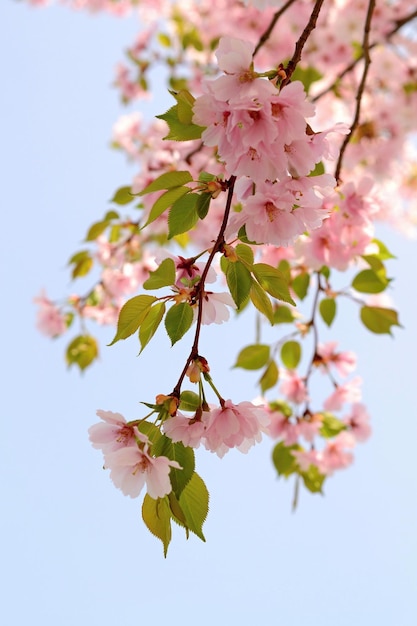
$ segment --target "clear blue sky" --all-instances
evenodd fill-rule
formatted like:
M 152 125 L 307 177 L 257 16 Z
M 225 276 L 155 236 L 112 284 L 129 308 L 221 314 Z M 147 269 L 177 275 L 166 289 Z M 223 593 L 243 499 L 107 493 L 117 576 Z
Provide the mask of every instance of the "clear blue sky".
M 112 85 L 114 67 L 136 30 L 135 21 L 75 13 L 61 7 L 37 11 L 11 0 L 2 0 L 0 10 L 1 117 L 2 121 L 1 179 L 2 227 L 1 257 L 3 350 L 0 455 L 2 483 L 1 550 L 4 576 L 0 617 L 4 625 L 81 626 L 134 626 L 146 622 L 207 626 L 232 624 L 350 626 L 413 626 L 417 623 L 416 594 L 417 572 L 416 427 L 416 244 L 386 230 L 379 233 L 399 259 L 391 264 L 396 277 L 393 294 L 404 329 L 395 329 L 396 338 L 374 336 L 358 326 L 356 309 L 347 310 L 336 328 L 344 348 L 351 347 L 359 352 L 359 372 L 365 380 L 364 398 L 373 418 L 374 435 L 370 442 L 359 447 L 354 467 L 328 481 L 324 498 L 303 493 L 298 511 L 291 514 L 292 485 L 276 480 L 270 460 L 271 442 L 267 441 L 246 456 L 231 452 L 222 461 L 210 454 L 198 454 L 198 467 L 211 492 L 211 511 L 205 527 L 206 545 L 193 537 L 187 542 L 178 531 L 164 561 L 160 543 L 149 534 L 140 519 L 140 501 L 122 497 L 101 469 L 101 457 L 88 443 L 87 432 L 98 408 L 119 411 L 132 418 L 142 414 L 138 403 L 172 387 L 181 352 L 170 350 L 164 337 L 137 360 L 134 341 L 103 349 L 101 361 L 83 376 L 66 369 L 63 359 L 65 340 L 50 342 L 37 334 L 32 299 L 43 286 L 53 298 L 72 290 L 65 263 L 79 246 L 89 224 L 103 213 L 115 188 L 129 182 L 132 172 L 121 155 L 108 148 L 111 126 L 122 110 Z M 253 330 L 228 326 L 204 340 L 218 378 L 235 401 L 256 395 L 250 376 L 230 369 L 237 351 Z M 111 329 L 101 332 L 103 345 L 111 339 Z M 155 113 L 163 112 L 165 105 L 155 104 Z

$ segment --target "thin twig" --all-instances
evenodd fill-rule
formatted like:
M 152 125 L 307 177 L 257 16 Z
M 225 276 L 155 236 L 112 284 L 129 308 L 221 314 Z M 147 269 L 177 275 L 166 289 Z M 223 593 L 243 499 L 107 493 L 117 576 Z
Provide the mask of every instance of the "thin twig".
M 334 81 L 329 86 L 312 98 L 312 102 L 316 102 L 325 95 L 333 90 L 336 85 L 349 73 L 351 72 L 364 57 L 363 51 L 360 56 L 354 60 L 339 73 Z M 417 9 L 412 12 L 412 13 L 405 17 L 396 21 L 395 23 L 395 27 L 385 35 L 385 40 L 389 40 L 393 35 L 397 33 L 399 29 L 417 17 Z M 375 41 L 368 46 L 368 52 L 381 43 L 380 41 Z
M 224 236 L 231 208 L 236 176 L 231 176 L 228 182 L 228 195 L 224 214 L 222 222 L 216 241 L 213 246 L 203 271 L 199 282 L 197 286 L 198 292 L 198 310 L 196 324 L 196 330 L 191 350 L 177 383 L 171 395 L 175 397 L 179 397 L 182 383 L 186 374 L 188 367 L 192 360 L 198 356 L 198 347 L 202 321 L 203 308 L 204 288 L 206 279 L 213 260 L 216 253 L 220 251 L 224 243 Z
M 265 32 L 261 36 L 256 46 L 252 56 L 255 57 L 260 48 L 264 45 L 271 35 L 274 28 L 278 20 L 281 16 L 296 0 L 288 0 L 280 9 L 275 12 L 269 25 Z
M 316 0 L 313 10 L 310 17 L 309 21 L 303 31 L 296 44 L 294 53 L 292 58 L 285 69 L 286 77 L 281 84 L 281 88 L 288 84 L 297 65 L 301 59 L 302 51 L 307 40 L 314 29 L 324 0 Z
M 364 65 L 362 76 L 356 96 L 356 108 L 354 118 L 350 128 L 350 132 L 345 137 L 341 147 L 335 171 L 335 177 L 337 182 L 340 183 L 340 175 L 345 151 L 359 123 L 360 117 L 361 104 L 366 82 L 367 76 L 371 61 L 369 50 L 370 46 L 369 41 L 369 36 L 371 27 L 372 17 L 375 6 L 375 0 L 369 0 L 364 32 L 362 47 L 363 51 Z

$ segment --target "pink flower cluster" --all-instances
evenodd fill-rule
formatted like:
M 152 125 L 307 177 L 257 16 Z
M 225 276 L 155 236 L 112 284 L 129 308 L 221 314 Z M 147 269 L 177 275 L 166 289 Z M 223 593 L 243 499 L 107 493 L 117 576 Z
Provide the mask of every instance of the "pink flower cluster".
M 323 206 L 323 198 L 335 187 L 335 179 L 329 174 L 309 178 L 310 173 L 323 158 L 331 158 L 334 152 L 328 137 L 331 132 L 347 133 L 346 127 L 341 125 L 320 133 L 313 133 L 306 120 L 314 115 L 314 106 L 307 101 L 303 85 L 298 81 L 289 84 L 279 91 L 272 81 L 262 77 L 253 70 L 252 59 L 253 47 L 247 41 L 223 36 L 216 53 L 220 69 L 226 73 L 212 81 L 206 81 L 206 93 L 194 102 L 194 122 L 206 128 L 202 134 L 203 144 L 216 148 L 228 176 L 247 177 L 246 190 L 240 199 L 243 207 L 240 212 L 232 216 L 226 233 L 227 237 L 235 235 L 244 224 L 249 239 L 258 243 L 269 243 L 279 246 L 292 244 L 303 232 L 319 228 L 329 212 Z M 257 191 L 252 195 L 253 182 Z
M 219 457 L 223 457 L 229 449 L 236 448 L 245 454 L 256 442 L 261 442 L 262 432 L 266 433 L 270 419 L 266 410 L 261 406 L 257 406 L 249 402 L 242 402 L 236 405 L 227 399 L 221 407 L 202 412 L 199 418 L 190 419 L 178 412 L 175 416 L 164 422 L 164 432 L 175 442 L 181 441 L 186 445 L 196 448 L 202 443 L 209 450 L 216 453 Z
M 49 337 L 56 337 L 61 335 L 66 331 L 67 327 L 65 316 L 59 308 L 42 292 L 39 297 L 35 298 L 34 301 L 39 307 L 37 314 L 36 326 L 40 332 Z
M 169 476 L 171 467 L 181 469 L 180 465 L 164 456 L 154 457 L 149 454 L 150 440 L 134 426 L 126 422 L 125 418 L 120 414 L 107 411 L 98 410 L 97 415 L 104 421 L 89 428 L 89 436 L 94 448 L 102 449 L 104 456 L 104 465 L 106 469 L 110 469 L 110 477 L 115 485 L 125 494 L 133 498 L 138 496 L 146 483 L 149 496 L 155 499 L 163 497 L 171 492 L 172 488 Z

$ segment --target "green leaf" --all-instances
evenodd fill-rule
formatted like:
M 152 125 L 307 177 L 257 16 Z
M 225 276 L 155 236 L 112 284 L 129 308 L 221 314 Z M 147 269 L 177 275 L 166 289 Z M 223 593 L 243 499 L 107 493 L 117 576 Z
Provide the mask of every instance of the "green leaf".
M 279 371 L 276 362 L 273 360 L 271 360 L 263 374 L 259 382 L 261 389 L 262 393 L 275 386 L 278 380 L 279 376 Z
M 166 113 L 155 116 L 159 119 L 165 120 L 169 128 L 169 133 L 163 138 L 178 141 L 186 141 L 200 138 L 205 128 L 192 123 L 184 123 L 184 113 L 183 106 L 177 104 L 170 108 Z
M 174 461 L 178 462 L 182 469 L 171 468 L 170 473 L 170 479 L 173 491 L 178 499 L 181 493 L 193 475 L 195 467 L 195 458 L 194 451 L 191 447 L 187 447 L 181 442 L 174 443 L 169 437 L 162 435 L 161 437 L 153 447 L 152 454 L 156 456 L 165 456 Z
M 115 336 L 110 344 L 107 344 L 110 346 L 122 339 L 125 339 L 135 333 L 148 313 L 152 305 L 157 299 L 155 296 L 147 295 L 140 295 L 132 298 L 124 304 L 119 314 L 117 330 Z
M 196 411 L 198 407 L 199 407 L 201 403 L 199 395 L 194 392 L 189 390 L 186 390 L 182 392 L 181 391 L 179 409 L 182 411 Z
M 306 297 L 308 290 L 310 282 L 310 273 L 304 272 L 294 278 L 292 282 L 292 288 L 298 297 L 302 300 Z
M 196 210 L 199 218 L 202 220 L 208 215 L 209 207 L 212 197 L 211 193 L 203 192 L 198 195 L 198 199 L 196 205 Z
M 295 369 L 299 363 L 301 358 L 301 345 L 296 341 L 286 341 L 281 348 L 281 358 L 285 366 L 289 369 Z
M 372 242 L 378 246 L 379 251 L 376 256 L 381 260 L 387 260 L 391 259 L 396 258 L 388 249 L 385 245 L 384 243 L 377 239 L 373 239 Z
M 111 200 L 111 202 L 115 203 L 119 205 L 125 205 L 135 200 L 135 198 L 132 194 L 131 186 L 125 186 L 118 189 Z
M 98 356 L 98 348 L 96 340 L 92 336 L 86 335 L 80 335 L 73 339 L 66 349 L 66 359 L 68 366 L 75 364 L 79 367 L 81 371 L 87 368 Z
M 191 189 L 189 187 L 181 186 L 170 189 L 160 196 L 153 205 L 148 218 L 144 226 L 145 227 L 157 219 L 163 212 L 174 204 L 180 198 L 189 193 L 190 193 Z
M 142 517 L 146 525 L 150 532 L 162 541 L 164 549 L 164 557 L 166 557 L 169 544 L 171 540 L 171 514 L 168 499 L 166 498 L 159 498 L 156 500 L 146 494 L 142 506 Z
M 192 123 L 193 113 L 193 107 L 195 100 L 191 93 L 187 90 L 181 90 L 177 93 L 173 94 L 178 104 L 178 117 L 179 121 L 183 124 L 188 125 Z
M 398 314 L 395 310 L 379 307 L 363 306 L 361 309 L 360 316 L 361 320 L 368 330 L 377 334 L 391 334 L 391 326 L 397 326 L 402 327 L 398 320 Z
M 274 322 L 274 313 L 273 309 L 272 304 L 269 297 L 264 290 L 256 281 L 252 281 L 250 292 L 250 298 L 253 304 L 269 321 L 273 326 Z
M 175 283 L 176 273 L 175 264 L 172 258 L 165 258 L 161 263 L 155 271 L 151 272 L 149 277 L 143 284 L 144 289 L 158 289 L 164 287 L 173 285 Z
M 139 330 L 139 338 L 141 346 L 140 354 L 152 338 L 156 332 L 162 320 L 165 313 L 165 302 L 159 302 L 152 307 L 141 324 Z
M 291 309 L 284 305 L 278 305 L 275 309 L 273 318 L 274 324 L 283 323 L 292 323 L 295 319 Z
M 384 265 L 381 259 L 376 255 L 362 255 L 361 258 L 365 260 L 369 265 L 371 269 L 383 279 L 386 277 L 386 270 Z
M 209 508 L 209 496 L 207 488 L 204 482 L 198 474 L 194 473 L 191 479 L 179 497 L 179 501 L 181 508 L 185 515 L 188 528 L 194 533 L 203 541 L 206 541 L 202 531 L 202 527 L 207 516 Z
M 188 331 L 193 321 L 193 309 L 186 301 L 175 305 L 170 308 L 165 318 L 165 326 L 169 337 L 170 337 L 172 345 L 182 338 L 184 334 Z
M 226 281 L 232 297 L 238 309 L 241 309 L 248 299 L 252 283 L 252 278 L 249 271 L 242 262 L 238 261 L 234 262 L 227 262 L 226 267 Z
M 263 289 L 269 293 L 273 297 L 286 302 L 295 306 L 295 303 L 290 294 L 288 283 L 281 271 L 269 265 L 261 263 L 253 265 L 253 272 L 257 280 Z
M 291 81 L 298 80 L 302 82 L 307 93 L 308 93 L 311 85 L 315 82 L 320 80 L 324 76 L 314 67 L 311 66 L 305 67 L 298 65 L 292 75 Z
M 247 245 L 243 244 L 239 244 L 235 247 L 235 251 L 237 255 L 238 259 L 251 268 L 253 264 L 254 260 L 254 254 L 252 249 Z
M 107 228 L 109 226 L 109 222 L 108 220 L 104 220 L 104 221 L 97 222 L 91 225 L 86 236 L 86 241 L 93 241 L 97 239 Z
M 145 420 L 140 422 L 137 426 L 138 430 L 142 433 L 148 437 L 151 443 L 150 454 L 153 454 L 153 447 L 159 440 L 163 436 L 159 427 Z
M 194 227 L 198 220 L 198 215 L 196 207 L 199 195 L 194 193 L 190 193 L 187 195 L 182 197 L 173 204 L 169 212 L 168 219 L 169 232 L 168 237 L 170 239 L 175 236 L 189 231 Z
M 316 164 L 314 169 L 309 173 L 309 177 L 312 177 L 321 175 L 325 173 L 325 169 L 323 163 L 321 161 Z
M 241 350 L 238 356 L 234 367 L 240 367 L 249 370 L 256 370 L 265 366 L 269 360 L 270 352 L 270 348 L 268 345 L 258 344 L 254 344 L 246 347 Z
M 187 525 L 187 521 L 184 513 L 182 510 L 178 500 L 173 491 L 168 494 L 168 500 L 171 512 L 172 517 L 176 523 L 185 528 L 186 536 L 187 540 L 189 537 L 189 530 Z
M 319 307 L 320 314 L 322 318 L 326 325 L 330 327 L 335 317 L 336 313 L 336 303 L 335 299 L 331 298 L 325 298 L 321 300 Z
M 322 413 L 322 424 L 320 428 L 320 434 L 325 438 L 330 438 L 334 437 L 344 430 L 346 430 L 346 425 L 332 414 L 328 413 Z
M 305 487 L 312 493 L 322 493 L 322 487 L 325 480 L 326 476 L 320 473 L 317 467 L 311 464 L 308 470 L 300 473 L 301 478 L 302 477 Z
M 91 269 L 93 265 L 93 260 L 90 255 L 89 251 L 85 250 L 74 254 L 70 259 L 68 265 L 74 265 L 72 272 L 72 278 L 81 277 L 87 275 Z
M 181 187 L 189 182 L 192 182 L 193 179 L 189 171 L 171 171 L 165 173 L 161 175 L 153 181 L 142 190 L 138 195 L 142 196 L 150 193 L 162 190 L 168 190 L 177 187 Z
M 371 294 L 379 293 L 385 290 L 388 285 L 390 281 L 385 276 L 378 273 L 371 269 L 367 269 L 360 272 L 355 276 L 352 282 L 352 287 L 357 291 L 361 293 L 373 293 Z
M 279 442 L 275 447 L 272 453 L 272 457 L 273 463 L 277 471 L 280 476 L 288 477 L 297 470 L 297 463 L 295 458 L 290 451 L 299 449 L 299 445 L 286 446 L 283 442 Z

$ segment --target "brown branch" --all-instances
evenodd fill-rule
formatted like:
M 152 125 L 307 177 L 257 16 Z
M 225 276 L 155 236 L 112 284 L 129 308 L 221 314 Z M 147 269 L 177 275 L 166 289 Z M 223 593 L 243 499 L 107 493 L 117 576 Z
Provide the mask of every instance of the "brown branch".
M 224 236 L 231 208 L 236 176 L 231 176 L 228 182 L 228 195 L 224 215 L 216 241 L 213 246 L 197 287 L 198 291 L 198 311 L 196 323 L 196 330 L 191 350 L 177 383 L 170 395 L 179 398 L 180 394 L 181 386 L 191 361 L 198 356 L 198 347 L 202 321 L 203 308 L 204 288 L 206 279 L 213 260 L 216 253 L 220 251 L 224 243 Z
M 324 0 L 316 0 L 312 13 L 308 22 L 296 44 L 294 53 L 292 58 L 285 69 L 286 77 L 281 84 L 281 88 L 288 84 L 295 69 L 301 58 L 303 48 L 311 33 L 314 29 Z
M 364 62 L 364 66 L 362 76 L 356 96 L 356 108 L 354 118 L 350 128 L 350 132 L 345 137 L 341 147 L 335 171 L 335 177 L 338 184 L 340 181 L 340 175 L 345 151 L 359 123 L 360 117 L 361 104 L 366 82 L 367 76 L 371 61 L 369 50 L 370 46 L 369 39 L 373 12 L 375 7 L 376 0 L 369 0 L 366 19 L 364 28 L 364 32 L 362 46 Z
M 336 84 L 342 80 L 347 74 L 351 72 L 364 57 L 363 51 L 360 56 L 354 60 L 339 73 L 334 81 L 329 86 L 312 98 L 312 102 L 316 102 L 325 95 L 333 90 Z M 396 21 L 393 29 L 386 34 L 385 39 L 387 41 L 393 37 L 393 35 L 397 33 L 399 29 L 417 17 L 417 9 L 407 16 Z M 381 43 L 381 41 L 375 41 L 368 46 L 368 52 Z
M 280 9 L 275 12 L 269 25 L 265 32 L 261 36 L 255 48 L 252 56 L 255 57 L 260 48 L 264 45 L 271 35 L 274 28 L 278 20 L 281 16 L 296 0 L 288 0 Z

